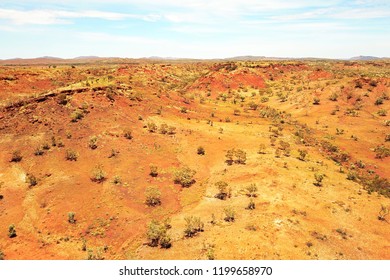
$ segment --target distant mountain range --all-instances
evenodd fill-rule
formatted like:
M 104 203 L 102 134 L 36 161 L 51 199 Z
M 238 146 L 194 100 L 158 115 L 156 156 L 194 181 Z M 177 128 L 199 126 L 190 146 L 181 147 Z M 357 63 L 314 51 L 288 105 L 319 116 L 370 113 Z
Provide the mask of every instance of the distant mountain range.
M 70 59 L 59 58 L 59 57 L 46 56 L 35 58 L 17 58 L 0 60 L 1 65 L 46 64 L 75 64 L 90 63 L 94 62 L 99 63 L 123 63 L 130 62 L 153 61 L 223 61 L 249 61 L 272 60 L 334 60 L 334 59 L 307 57 L 298 58 L 284 57 L 277 57 L 255 56 L 248 55 L 246 56 L 239 56 L 221 59 L 200 59 L 186 58 L 164 57 L 153 56 L 141 58 L 128 58 L 110 57 L 88 56 L 81 56 Z M 348 59 L 338 59 L 341 60 L 361 61 L 384 60 L 389 60 L 389 57 L 360 56 L 352 57 Z

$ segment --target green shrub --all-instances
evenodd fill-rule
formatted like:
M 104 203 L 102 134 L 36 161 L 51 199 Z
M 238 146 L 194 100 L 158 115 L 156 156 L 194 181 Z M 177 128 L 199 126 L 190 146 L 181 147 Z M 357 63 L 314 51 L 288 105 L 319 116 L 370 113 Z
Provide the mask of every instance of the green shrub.
M 245 194 L 249 197 L 257 197 L 257 191 L 258 189 L 255 183 L 253 183 L 246 187 L 246 188 L 247 193 Z
M 36 186 L 38 184 L 38 180 L 37 179 L 33 174 L 27 173 L 26 176 L 26 183 L 30 186 L 28 187 Z
M 13 224 L 12 223 L 9 227 L 9 232 L 8 234 L 9 238 L 13 238 L 17 236 L 16 231 L 15 225 Z
M 316 186 L 320 187 L 321 185 L 322 187 L 322 183 L 324 176 L 324 175 L 320 173 L 316 173 L 314 174 L 315 182 L 313 184 Z
M 98 147 L 97 144 L 98 140 L 97 136 L 91 136 L 89 139 L 88 146 L 92 149 L 96 149 Z
M 74 212 L 69 212 L 68 215 L 68 222 L 72 224 L 76 223 L 75 214 Z
M 145 193 L 146 200 L 145 203 L 149 206 L 156 206 L 161 204 L 161 193 L 157 187 L 151 186 L 146 188 Z
M 218 193 L 214 196 L 219 199 L 224 200 L 228 197 L 228 191 L 227 186 L 228 188 L 228 183 L 227 183 L 223 181 L 219 181 L 215 183 L 215 185 L 218 189 Z
M 183 187 L 190 187 L 195 181 L 193 177 L 196 173 L 196 171 L 192 170 L 188 167 L 182 167 L 184 168 L 176 169 L 174 172 L 174 182 L 181 185 Z
M 82 110 L 78 109 L 75 110 L 75 111 L 71 113 L 71 121 L 73 122 L 77 122 L 77 121 L 82 119 L 84 116 L 84 114 Z
M 65 159 L 71 161 L 77 161 L 78 157 L 78 153 L 75 151 L 71 149 L 67 149 L 65 153 Z
M 92 171 L 91 176 L 91 180 L 95 182 L 101 183 L 102 182 L 106 179 L 106 174 L 103 169 L 103 166 L 100 164 L 99 164 L 95 166 L 95 167 Z
M 22 160 L 22 156 L 20 151 L 18 150 L 16 150 L 12 152 L 12 156 L 10 161 L 13 162 L 20 162 Z
M 123 134 L 125 138 L 130 140 L 134 137 L 132 135 L 132 131 L 131 129 L 127 129 L 125 130 L 124 130 Z
M 231 222 L 235 221 L 235 210 L 231 207 L 227 207 L 224 209 L 224 213 L 225 215 L 224 220 L 227 222 Z
M 199 217 L 189 216 L 188 216 L 184 218 L 186 223 L 184 233 L 186 238 L 187 237 L 192 237 L 198 233 L 199 232 L 203 232 L 204 230 L 204 224 Z
M 205 155 L 205 149 L 201 146 L 200 145 L 197 149 L 197 154 L 200 155 Z

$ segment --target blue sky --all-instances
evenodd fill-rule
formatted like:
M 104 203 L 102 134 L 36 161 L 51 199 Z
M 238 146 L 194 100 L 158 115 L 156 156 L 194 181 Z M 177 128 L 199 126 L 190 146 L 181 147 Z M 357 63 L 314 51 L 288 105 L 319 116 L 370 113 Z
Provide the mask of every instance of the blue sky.
M 0 59 L 19 57 L 24 58 L 46 56 L 69 58 L 86 55 L 135 58 L 152 56 L 202 58 L 220 58 L 244 55 L 256 55 L 286 57 L 306 57 L 347 58 L 358 55 L 390 56 L 390 0 L 327 1 L 307 0 L 202 0 L 198 1 L 172 0 L 159 1 L 155 0 L 84 0 L 55 1 L 47 0 L 15 1 L 1 0 L 0 5 Z

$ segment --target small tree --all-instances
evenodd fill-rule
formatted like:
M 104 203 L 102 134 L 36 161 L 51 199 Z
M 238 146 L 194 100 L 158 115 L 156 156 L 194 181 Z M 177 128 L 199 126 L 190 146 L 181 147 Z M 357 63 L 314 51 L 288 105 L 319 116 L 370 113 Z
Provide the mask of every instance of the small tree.
M 175 170 L 174 175 L 174 182 L 181 185 L 183 187 L 190 187 L 195 181 L 193 177 L 196 173 L 196 171 L 192 170 L 188 167 L 185 167 Z
M 68 215 L 68 222 L 72 224 L 75 224 L 76 223 L 75 214 L 74 212 L 69 212 Z
M 15 225 L 13 224 L 12 223 L 9 227 L 9 232 L 8 234 L 9 238 L 13 238 L 17 236 L 16 231 Z
M 146 188 L 145 193 L 146 200 L 145 203 L 149 206 L 153 206 L 153 207 L 161 204 L 161 193 L 157 187 L 151 186 Z

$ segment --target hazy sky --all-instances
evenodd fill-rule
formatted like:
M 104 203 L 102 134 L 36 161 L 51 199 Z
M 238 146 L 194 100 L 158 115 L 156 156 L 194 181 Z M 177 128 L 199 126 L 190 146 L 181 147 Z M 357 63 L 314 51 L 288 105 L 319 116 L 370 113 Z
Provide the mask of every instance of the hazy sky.
M 366 0 L 348 1 L 328 0 L 324 1 L 310 0 L 205 0 L 198 1 L 172 0 L 159 1 L 155 0 L 85 0 L 54 1 L 46 0 L 16 1 L 0 0 L 0 59 L 19 57 L 23 58 L 45 56 L 54 56 L 66 58 L 88 55 L 124 57 L 146 57 L 151 56 L 205 58 L 219 58 L 243 55 L 261 55 L 266 56 L 344 58 L 359 55 L 390 56 L 390 0 Z

